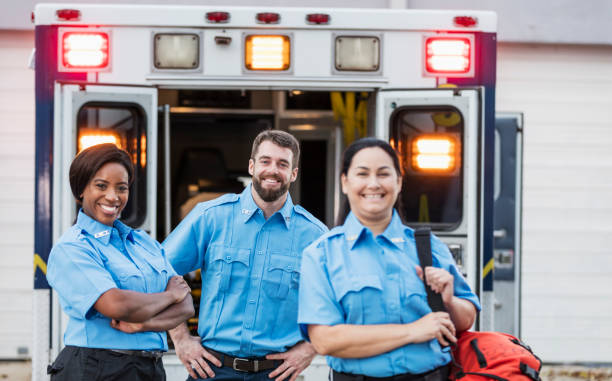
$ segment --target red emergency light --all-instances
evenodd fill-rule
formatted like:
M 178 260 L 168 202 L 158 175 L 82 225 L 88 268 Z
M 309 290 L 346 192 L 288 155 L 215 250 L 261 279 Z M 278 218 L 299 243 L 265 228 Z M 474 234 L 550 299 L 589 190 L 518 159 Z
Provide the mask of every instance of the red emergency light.
M 453 20 L 455 25 L 457 26 L 464 27 L 473 27 L 477 26 L 479 20 L 475 17 L 469 16 L 455 16 Z
M 425 60 L 425 68 L 427 73 L 434 74 L 462 74 L 469 73 L 471 68 L 471 44 L 470 39 L 466 38 L 440 37 L 431 37 L 426 39 L 425 46 L 426 55 Z
M 58 19 L 58 20 L 67 21 L 79 21 L 81 17 L 81 13 L 79 10 L 75 9 L 61 9 L 56 11 L 56 15 Z
M 206 20 L 211 23 L 225 23 L 229 22 L 230 18 L 230 14 L 227 12 L 209 12 L 207 13 L 206 14 Z
M 276 13 L 268 12 L 263 12 L 261 13 L 257 13 L 256 15 L 256 19 L 259 23 L 270 24 L 278 24 L 280 21 L 280 14 Z
M 100 69 L 108 66 L 109 60 L 109 38 L 107 33 L 99 32 L 67 32 L 62 37 L 62 63 L 65 68 L 70 69 Z
M 314 14 L 309 14 L 306 16 L 306 20 L 308 24 L 315 24 L 319 25 L 324 24 L 329 24 L 330 18 L 331 17 L 327 14 L 316 13 Z

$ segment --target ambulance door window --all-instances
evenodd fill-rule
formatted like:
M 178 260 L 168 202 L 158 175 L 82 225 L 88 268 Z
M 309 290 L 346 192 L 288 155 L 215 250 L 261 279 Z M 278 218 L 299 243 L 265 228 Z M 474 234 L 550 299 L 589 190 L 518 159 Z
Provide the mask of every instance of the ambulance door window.
M 438 230 L 451 230 L 461 223 L 463 216 L 463 190 L 462 145 L 464 130 L 464 121 L 460 112 L 453 107 L 446 106 L 422 108 L 404 107 L 398 108 L 391 117 L 391 142 L 398 152 L 401 163 L 403 179 L 401 198 L 401 207 L 406 222 L 411 225 L 428 225 Z
M 121 220 L 129 226 L 138 227 L 142 225 L 145 219 L 147 210 L 146 195 L 146 167 L 147 163 L 146 140 L 146 118 L 141 107 L 135 104 L 128 104 L 98 103 L 85 103 L 79 110 L 76 117 L 77 125 L 77 153 L 90 146 L 103 143 L 113 143 L 123 150 L 127 151 L 131 158 L 135 169 L 133 182 L 130 188 L 129 200 L 122 214 Z

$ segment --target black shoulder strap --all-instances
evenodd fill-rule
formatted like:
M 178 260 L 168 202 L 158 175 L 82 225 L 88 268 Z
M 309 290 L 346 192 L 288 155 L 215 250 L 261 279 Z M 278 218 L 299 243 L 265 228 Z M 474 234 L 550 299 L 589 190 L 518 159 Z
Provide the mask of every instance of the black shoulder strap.
M 431 229 L 428 227 L 419 227 L 415 229 L 415 239 L 419 261 L 423 270 L 424 282 L 425 280 L 425 267 L 432 266 L 431 237 Z M 430 286 L 429 287 L 425 281 L 425 286 L 427 294 L 428 303 L 433 312 L 446 311 L 440 294 L 433 291 Z

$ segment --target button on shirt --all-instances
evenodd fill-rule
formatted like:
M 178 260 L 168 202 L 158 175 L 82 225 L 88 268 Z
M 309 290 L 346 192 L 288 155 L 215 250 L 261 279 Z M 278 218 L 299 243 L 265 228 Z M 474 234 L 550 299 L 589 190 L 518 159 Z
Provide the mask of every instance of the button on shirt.
M 316 241 L 304 251 L 301 270 L 301 286 L 299 292 L 299 314 L 298 321 L 304 337 L 308 339 L 307 324 L 335 325 L 340 324 L 357 324 L 362 325 L 411 323 L 432 312 L 427 302 L 425 286 L 416 273 L 415 266 L 419 264 L 413 230 L 403 225 L 395 210 L 391 222 L 383 233 L 376 237 L 350 212 L 344 225 L 333 229 Z M 327 356 L 327 363 L 336 371 L 365 375 L 373 377 L 385 377 L 406 373 L 417 374 L 426 372 L 448 363 L 450 359 L 449 353 L 441 348 L 436 339 L 427 342 L 407 345 L 386 353 L 367 358 L 355 359 L 344 359 Z M 437 238 L 432 236 L 431 242 L 434 266 L 443 268 L 454 276 L 454 295 L 471 301 L 480 310 L 478 299 L 458 270 L 447 247 Z
M 250 185 L 240 195 L 228 194 L 214 200 L 198 204 L 167 238 L 163 244 L 173 266 L 180 275 L 198 269 L 202 269 L 202 293 L 200 304 L 198 332 L 205 346 L 217 351 L 240 357 L 260 357 L 270 353 L 283 352 L 293 345 L 302 340 L 297 323 L 297 299 L 300 276 L 300 260 L 303 249 L 328 229 L 323 224 L 299 206 L 294 206 L 289 195 L 283 207 L 266 220 L 260 208 L 254 203 Z
M 77 222 L 63 235 L 52 249 L 49 257 L 47 277 L 49 283 L 58 294 L 64 312 L 70 317 L 64 336 L 64 344 L 92 348 L 139 350 L 167 350 L 166 332 L 144 332 L 128 334 L 112 328 L 110 324 L 110 319 L 96 311 L 93 306 L 101 295 L 112 288 L 116 288 L 146 293 L 157 293 L 165 291 L 169 279 L 176 274 L 167 260 L 160 245 L 144 232 L 132 229 L 116 219 L 112 228 L 89 217 L 81 210 L 78 215 Z

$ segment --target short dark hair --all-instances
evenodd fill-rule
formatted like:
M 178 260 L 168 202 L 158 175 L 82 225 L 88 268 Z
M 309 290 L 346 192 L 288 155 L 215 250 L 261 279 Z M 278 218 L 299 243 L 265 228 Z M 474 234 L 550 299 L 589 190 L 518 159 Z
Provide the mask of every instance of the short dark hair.
M 347 175 L 350 166 L 355 155 L 360 151 L 367 148 L 379 148 L 389 155 L 392 160 L 394 168 L 399 178 L 402 174 L 399 159 L 397 153 L 389 143 L 383 140 L 371 137 L 367 137 L 355 141 L 345 149 L 342 156 L 341 167 L 341 174 Z M 346 197 L 344 196 L 340 206 L 336 221 L 336 225 L 342 225 L 344 222 L 350 210 L 350 206 Z M 401 199 L 401 195 L 398 197 L 394 206 L 403 222 L 403 213 Z
M 128 174 L 128 184 L 131 185 L 133 181 L 134 169 L 132 162 L 128 153 L 111 143 L 106 143 L 89 147 L 79 153 L 72 161 L 69 171 L 69 181 L 72 192 L 79 206 L 83 200 L 81 196 L 87 185 L 99 169 L 107 163 L 117 163 L 124 166 Z
M 255 160 L 255 157 L 261 144 L 265 141 L 269 141 L 281 147 L 290 149 L 293 152 L 292 169 L 297 168 L 298 166 L 300 155 L 300 150 L 299 143 L 294 136 L 284 131 L 278 130 L 264 130 L 256 136 L 253 142 L 251 155 L 251 159 Z

